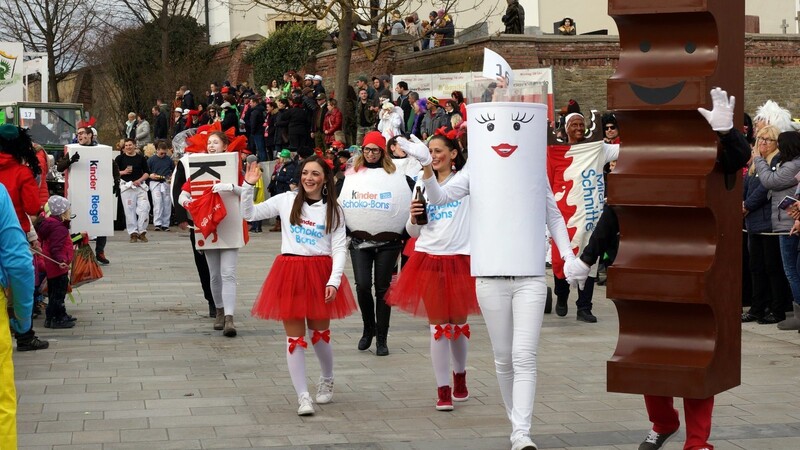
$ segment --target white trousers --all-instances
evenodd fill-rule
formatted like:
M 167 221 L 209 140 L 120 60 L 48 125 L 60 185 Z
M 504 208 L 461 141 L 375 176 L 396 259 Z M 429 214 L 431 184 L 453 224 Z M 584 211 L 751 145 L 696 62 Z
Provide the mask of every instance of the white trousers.
M 172 208 L 171 196 L 169 183 L 150 181 L 150 188 L 153 204 L 153 218 L 155 226 L 169 227 Z
M 536 356 L 541 328 L 543 320 L 547 288 L 544 277 L 519 277 L 499 278 L 479 277 L 476 281 L 476 292 L 492 345 L 495 361 L 497 378 L 507 413 L 512 426 L 511 440 L 521 435 L 529 435 L 532 421 L 537 372 L 536 367 Z
M 221 249 L 203 250 L 207 261 L 210 275 L 210 283 L 215 306 L 218 308 L 224 308 L 225 315 L 234 315 L 236 300 L 236 267 L 238 263 L 238 249 Z
M 150 205 L 148 199 L 147 193 L 146 188 L 133 188 L 127 189 L 121 192 L 121 198 L 124 210 L 126 221 L 126 230 L 128 234 L 139 233 L 146 232 L 149 219 Z

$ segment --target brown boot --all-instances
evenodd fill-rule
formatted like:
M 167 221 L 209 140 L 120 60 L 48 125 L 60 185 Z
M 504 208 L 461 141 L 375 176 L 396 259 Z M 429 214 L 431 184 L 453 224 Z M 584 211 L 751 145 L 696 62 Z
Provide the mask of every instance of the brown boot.
M 138 241 L 139 237 L 138 233 L 131 233 L 130 236 L 130 243 L 134 243 Z
M 143 232 L 139 234 L 139 237 L 138 237 L 141 242 L 145 242 L 145 243 L 149 242 L 148 238 L 146 236 L 146 232 Z
M 234 326 L 233 319 L 233 315 L 225 315 L 224 318 L 224 328 L 223 335 L 227 337 L 234 337 L 238 334 Z
M 223 330 L 225 322 L 224 308 L 217 308 L 216 310 L 216 314 L 214 323 L 213 328 L 215 330 Z

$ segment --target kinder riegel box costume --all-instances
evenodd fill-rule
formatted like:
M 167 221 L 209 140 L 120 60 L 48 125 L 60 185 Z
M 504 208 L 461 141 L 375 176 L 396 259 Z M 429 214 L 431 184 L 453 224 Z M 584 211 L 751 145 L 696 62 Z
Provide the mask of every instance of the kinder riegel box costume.
M 106 145 L 84 146 L 77 144 L 70 144 L 65 147 L 70 157 L 76 153 L 80 154 L 80 162 L 71 165 L 67 176 L 66 197 L 71 201 L 71 211 L 75 216 L 71 226 L 73 230 L 85 231 L 91 236 L 113 236 L 114 232 L 115 207 L 118 202 L 113 192 L 113 155 L 111 147 Z
M 234 152 L 211 154 L 188 154 L 179 160 L 188 181 L 189 192 L 192 198 L 197 199 L 217 183 L 230 183 L 238 187 L 241 172 L 239 158 L 239 154 Z M 221 192 L 220 195 L 225 206 L 226 214 L 224 218 L 217 226 L 215 235 L 206 239 L 199 237 L 196 243 L 198 250 L 215 249 L 242 248 L 246 243 L 246 234 L 240 210 L 240 197 L 232 192 Z
M 467 128 L 470 151 L 467 174 L 470 199 L 470 238 L 472 276 L 543 276 L 545 272 L 545 223 L 548 188 L 546 171 L 547 108 L 545 104 L 512 102 L 473 103 L 467 106 Z

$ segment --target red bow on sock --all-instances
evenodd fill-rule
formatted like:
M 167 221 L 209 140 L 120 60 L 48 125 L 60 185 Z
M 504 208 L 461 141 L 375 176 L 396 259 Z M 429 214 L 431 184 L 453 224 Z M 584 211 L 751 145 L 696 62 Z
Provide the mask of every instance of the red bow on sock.
M 314 345 L 321 339 L 327 343 L 331 342 L 330 341 L 330 329 L 321 332 L 317 330 L 314 330 L 312 338 L 312 345 Z
M 454 340 L 458 338 L 459 334 L 463 334 L 468 340 L 470 337 L 470 329 L 469 324 L 464 324 L 463 326 L 455 325 L 454 328 L 454 336 L 453 338 Z
M 444 328 L 440 325 L 436 325 L 435 328 L 434 338 L 435 340 L 439 340 L 442 335 L 444 335 L 446 339 L 451 339 L 452 335 L 452 329 L 449 323 Z
M 301 337 L 295 338 L 288 337 L 289 346 L 288 350 L 290 354 L 293 354 L 293 352 L 298 345 L 302 347 L 307 349 L 307 344 L 305 341 L 303 336 L 299 336 Z

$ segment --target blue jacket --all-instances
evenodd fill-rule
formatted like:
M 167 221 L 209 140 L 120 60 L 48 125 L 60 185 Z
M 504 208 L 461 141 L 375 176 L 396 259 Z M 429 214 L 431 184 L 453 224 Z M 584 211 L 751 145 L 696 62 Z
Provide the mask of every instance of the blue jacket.
M 16 317 L 30 317 L 32 312 L 34 283 L 34 272 L 32 256 L 26 236 L 21 227 L 9 195 L 4 185 L 0 182 L 0 288 L 11 288 L 12 294 L 8 301 L 12 302 Z
M 752 175 L 748 174 L 744 183 L 743 196 L 744 206 L 749 212 L 745 217 L 745 224 L 746 230 L 750 233 L 767 233 L 772 231 L 771 212 L 772 205 L 769 195 L 769 190 L 764 187 L 757 172 Z M 774 173 L 780 160 L 780 155 L 775 155 L 770 164 L 770 168 Z

